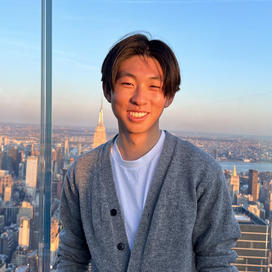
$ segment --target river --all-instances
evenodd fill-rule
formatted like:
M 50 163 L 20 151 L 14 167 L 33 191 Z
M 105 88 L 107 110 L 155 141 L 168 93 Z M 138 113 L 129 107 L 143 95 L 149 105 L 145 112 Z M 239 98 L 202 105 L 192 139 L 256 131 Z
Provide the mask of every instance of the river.
M 259 172 L 263 172 L 268 171 L 272 172 L 272 163 L 267 162 L 259 163 L 247 163 L 239 161 L 222 161 L 224 162 L 219 162 L 219 163 L 223 169 L 233 170 L 234 164 L 236 167 L 237 173 L 243 172 L 243 173 L 248 171 L 249 169 L 253 169 L 258 171 Z

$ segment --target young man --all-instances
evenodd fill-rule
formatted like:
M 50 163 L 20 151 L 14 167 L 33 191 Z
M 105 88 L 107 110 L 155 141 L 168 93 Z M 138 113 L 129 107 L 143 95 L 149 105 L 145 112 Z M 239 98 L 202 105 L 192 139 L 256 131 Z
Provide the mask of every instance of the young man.
M 104 94 L 107 100 L 111 103 L 113 112 L 118 121 L 119 134 L 113 139 L 79 158 L 68 171 L 63 187 L 61 202 L 61 221 L 63 228 L 60 234 L 60 244 L 58 252 L 58 271 L 86 271 L 88 263 L 91 259 L 93 272 L 136 272 L 145 271 L 152 272 L 167 271 L 172 272 L 211 271 L 238 271 L 231 263 L 236 261 L 236 253 L 231 249 L 240 235 L 239 227 L 233 215 L 229 194 L 221 169 L 212 157 L 188 142 L 182 140 L 159 128 L 159 119 L 164 109 L 170 105 L 180 84 L 180 75 L 178 63 L 171 49 L 160 40 L 150 40 L 142 34 L 136 34 L 125 38 L 117 43 L 106 56 L 102 68 L 102 78 Z

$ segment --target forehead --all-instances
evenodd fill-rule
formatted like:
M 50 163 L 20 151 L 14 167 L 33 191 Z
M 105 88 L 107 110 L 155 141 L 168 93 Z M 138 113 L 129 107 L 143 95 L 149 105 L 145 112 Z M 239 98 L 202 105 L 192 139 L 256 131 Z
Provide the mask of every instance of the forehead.
M 122 61 L 121 62 L 118 69 L 117 76 L 119 77 L 127 74 L 131 74 L 136 76 L 139 75 L 145 75 L 148 77 L 157 78 L 161 80 L 163 79 L 163 74 L 161 66 L 157 60 L 155 58 L 141 55 L 135 55 L 133 56 L 128 58 Z

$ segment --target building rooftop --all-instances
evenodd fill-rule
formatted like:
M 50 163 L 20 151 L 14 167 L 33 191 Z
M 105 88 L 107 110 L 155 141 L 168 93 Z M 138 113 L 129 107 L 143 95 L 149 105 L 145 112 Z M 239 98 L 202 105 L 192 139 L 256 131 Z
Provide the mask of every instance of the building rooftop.
M 235 217 L 239 224 L 248 224 L 263 225 L 267 225 L 267 223 L 259 217 L 254 214 L 246 209 L 244 207 L 240 206 L 233 205 L 233 210 L 235 214 Z

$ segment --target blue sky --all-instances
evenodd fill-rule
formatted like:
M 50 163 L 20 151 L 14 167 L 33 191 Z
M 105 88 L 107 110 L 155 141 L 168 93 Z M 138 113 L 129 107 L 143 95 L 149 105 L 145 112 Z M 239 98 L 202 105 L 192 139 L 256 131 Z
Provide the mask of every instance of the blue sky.
M 53 120 L 54 124 L 96 126 L 102 93 L 100 78 L 100 68 L 105 55 L 113 44 L 124 35 L 133 31 L 149 31 L 152 37 L 162 39 L 170 45 L 176 54 L 180 64 L 182 80 L 181 91 L 177 93 L 174 103 L 165 111 L 160 125 L 164 129 L 239 134 L 272 135 L 272 21 L 272 1 L 222 0 L 175 0 L 171 1 L 117 0 L 53 0 Z M 0 122 L 39 123 L 40 76 L 41 3 L 37 0 L 0 0 Z M 104 100 L 105 123 L 108 128 L 116 126 L 116 122 L 111 112 L 110 105 Z

